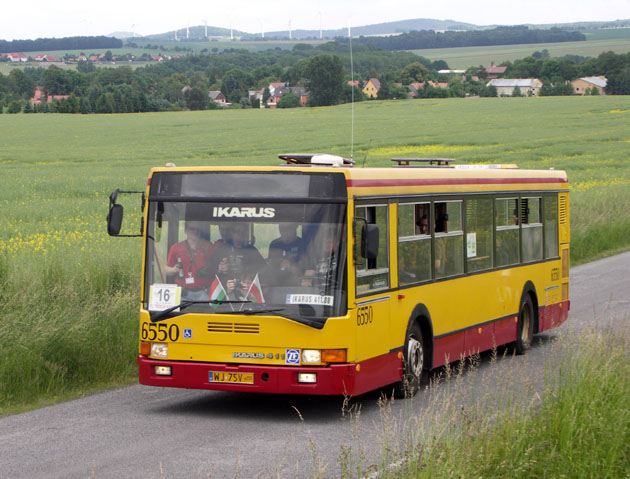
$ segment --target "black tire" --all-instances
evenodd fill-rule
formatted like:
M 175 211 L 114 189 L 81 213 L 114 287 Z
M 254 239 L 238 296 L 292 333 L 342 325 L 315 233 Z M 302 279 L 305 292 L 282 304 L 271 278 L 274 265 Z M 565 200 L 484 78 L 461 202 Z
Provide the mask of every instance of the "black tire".
M 426 354 L 422 332 L 417 322 L 413 322 L 410 326 L 408 330 L 404 348 L 403 371 L 402 380 L 395 384 L 395 396 L 401 398 L 406 398 L 413 397 L 423 383 L 426 376 L 425 365 L 426 367 Z
M 533 303 L 529 294 L 525 294 L 521 300 L 517 326 L 517 338 L 514 344 L 514 351 L 519 355 L 523 354 L 530 349 L 532 341 L 534 329 L 534 320 L 535 320 Z

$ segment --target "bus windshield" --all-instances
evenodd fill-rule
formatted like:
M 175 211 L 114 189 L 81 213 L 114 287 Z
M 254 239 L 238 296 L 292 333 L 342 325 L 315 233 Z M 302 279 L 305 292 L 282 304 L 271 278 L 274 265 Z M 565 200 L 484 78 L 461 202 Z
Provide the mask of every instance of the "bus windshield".
M 193 302 L 171 314 L 198 313 L 273 315 L 284 317 L 316 327 L 323 327 L 327 317 L 344 315 L 346 311 L 346 204 L 283 202 L 231 202 L 211 200 L 175 201 L 150 201 L 147 237 L 144 307 L 153 313 L 171 308 L 185 302 Z M 166 291 L 169 296 L 166 301 L 162 296 Z

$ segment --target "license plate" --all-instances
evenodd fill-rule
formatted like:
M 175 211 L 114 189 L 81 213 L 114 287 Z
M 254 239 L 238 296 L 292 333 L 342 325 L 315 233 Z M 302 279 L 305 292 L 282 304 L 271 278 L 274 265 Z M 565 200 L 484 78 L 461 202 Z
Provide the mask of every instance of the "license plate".
M 241 373 L 219 372 L 209 371 L 209 382 L 216 383 L 224 383 L 247 384 L 254 384 L 254 373 Z

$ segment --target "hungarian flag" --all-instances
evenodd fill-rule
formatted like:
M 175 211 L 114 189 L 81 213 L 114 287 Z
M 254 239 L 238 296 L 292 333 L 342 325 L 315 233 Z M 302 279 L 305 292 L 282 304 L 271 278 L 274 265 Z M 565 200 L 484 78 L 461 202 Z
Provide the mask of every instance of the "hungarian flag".
M 247 300 L 260 304 L 264 303 L 264 298 L 261 287 L 258 275 L 257 273 L 250 286 L 246 296 Z
M 210 301 L 215 301 L 219 302 L 225 300 L 227 297 L 227 293 L 218 277 L 215 274 L 215 278 L 210 287 L 209 298 Z M 212 307 L 216 309 L 220 304 L 211 304 Z

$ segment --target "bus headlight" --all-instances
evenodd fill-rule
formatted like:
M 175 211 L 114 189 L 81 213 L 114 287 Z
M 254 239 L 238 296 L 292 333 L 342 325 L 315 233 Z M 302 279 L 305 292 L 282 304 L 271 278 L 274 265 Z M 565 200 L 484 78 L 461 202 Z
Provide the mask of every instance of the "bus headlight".
M 304 349 L 302 352 L 302 363 L 308 364 L 319 363 L 321 362 L 321 351 L 319 350 Z
M 151 346 L 151 357 L 166 358 L 168 355 L 168 346 L 167 344 L 159 343 L 152 343 Z

